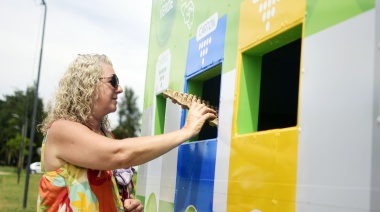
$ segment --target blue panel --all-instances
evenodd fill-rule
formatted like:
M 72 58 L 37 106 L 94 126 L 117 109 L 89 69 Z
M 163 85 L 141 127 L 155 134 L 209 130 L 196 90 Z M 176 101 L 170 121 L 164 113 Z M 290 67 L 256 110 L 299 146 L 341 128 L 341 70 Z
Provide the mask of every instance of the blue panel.
M 184 211 L 189 205 L 193 205 L 199 211 L 212 211 L 215 170 L 215 163 L 217 139 L 211 139 L 206 141 L 196 142 L 192 142 L 183 144 L 179 147 L 176 183 L 176 193 L 175 198 L 174 211 Z
M 224 49 L 226 26 L 226 15 L 225 15 L 219 19 L 216 29 L 208 35 L 197 41 L 196 37 L 192 38 L 189 42 L 187 58 L 186 72 L 185 75 L 188 76 L 192 75 L 197 72 L 213 64 L 218 63 L 224 58 Z

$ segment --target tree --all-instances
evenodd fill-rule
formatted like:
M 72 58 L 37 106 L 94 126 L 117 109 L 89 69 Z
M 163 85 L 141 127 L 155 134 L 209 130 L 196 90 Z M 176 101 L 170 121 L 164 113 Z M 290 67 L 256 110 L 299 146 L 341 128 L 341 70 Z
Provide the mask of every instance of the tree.
M 14 145 L 17 140 L 17 136 L 21 135 L 22 126 L 27 127 L 25 135 L 26 137 L 26 142 L 29 138 L 30 134 L 30 128 L 32 120 L 33 103 L 34 99 L 35 87 L 33 86 L 27 88 L 26 93 L 20 90 L 16 90 L 13 95 L 4 95 L 4 100 L 0 100 L 0 163 L 3 163 L 9 165 L 9 161 L 18 160 L 18 154 L 14 154 L 15 150 L 19 151 L 20 145 Z M 36 122 L 41 123 L 44 116 L 43 106 L 43 102 L 41 98 L 38 97 Z M 42 140 L 43 137 L 41 133 L 36 132 L 34 139 L 36 142 L 32 145 L 35 147 L 41 146 Z M 40 160 L 38 154 L 33 154 L 33 160 L 35 161 Z M 10 151 L 11 153 L 11 159 L 9 159 Z M 25 120 L 27 120 L 27 124 L 24 124 Z M 27 148 L 26 143 L 23 147 Z M 32 151 L 36 151 L 35 149 Z
M 122 96 L 121 101 L 118 106 L 119 107 L 119 111 L 118 113 L 119 117 L 118 126 L 112 131 L 116 138 L 136 137 L 139 135 L 140 131 L 141 121 L 140 123 L 141 115 L 142 115 L 138 108 L 137 103 L 137 98 L 139 97 L 136 97 L 132 88 L 125 87 L 124 90 L 124 96 Z
M 19 150 L 21 142 L 24 142 L 22 153 L 24 156 L 28 155 L 28 152 L 26 147 L 30 146 L 29 145 L 30 140 L 28 138 L 24 139 L 22 138 L 20 133 L 17 133 L 15 137 L 11 139 L 9 139 L 3 149 L 5 149 L 5 155 L 7 159 L 6 163 L 8 164 L 15 165 L 16 159 L 17 158 L 18 160 L 19 154 Z M 32 145 L 35 146 L 35 144 Z

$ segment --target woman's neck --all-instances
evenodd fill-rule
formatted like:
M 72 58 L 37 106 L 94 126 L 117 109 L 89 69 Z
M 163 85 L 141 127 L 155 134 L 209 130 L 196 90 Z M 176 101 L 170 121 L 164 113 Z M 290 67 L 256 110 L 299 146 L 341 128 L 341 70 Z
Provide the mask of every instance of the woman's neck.
M 105 135 L 104 131 L 100 122 L 95 122 L 97 123 L 90 123 L 85 125 L 92 130 L 94 132 L 101 135 Z

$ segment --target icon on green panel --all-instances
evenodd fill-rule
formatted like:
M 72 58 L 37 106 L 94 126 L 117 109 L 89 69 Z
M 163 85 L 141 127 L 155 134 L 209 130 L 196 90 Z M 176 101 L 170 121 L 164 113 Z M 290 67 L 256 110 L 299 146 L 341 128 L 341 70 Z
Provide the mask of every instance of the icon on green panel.
M 156 28 L 156 32 L 157 38 L 159 42 L 161 45 L 165 45 L 166 41 L 169 39 L 171 31 L 172 31 L 172 26 L 175 18 L 176 8 L 176 1 L 178 0 L 160 0 L 162 1 L 158 1 L 158 5 L 156 7 L 156 24 L 157 22 Z
M 154 193 L 151 193 L 147 202 L 147 204 L 145 208 L 145 212 L 155 212 L 159 211 L 157 209 L 156 197 Z
M 197 209 L 194 207 L 196 206 L 190 205 L 186 208 L 185 212 L 197 212 Z

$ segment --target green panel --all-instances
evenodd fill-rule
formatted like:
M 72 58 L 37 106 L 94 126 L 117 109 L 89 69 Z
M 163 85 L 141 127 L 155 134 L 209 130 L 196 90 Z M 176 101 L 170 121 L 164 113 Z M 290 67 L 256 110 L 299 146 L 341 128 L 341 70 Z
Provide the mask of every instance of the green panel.
M 156 201 L 157 203 L 156 195 L 153 193 L 152 192 L 149 196 L 147 203 L 144 207 L 144 211 L 147 212 L 157 212 L 158 207 Z
M 188 93 L 195 95 L 199 97 L 202 95 L 203 85 L 203 81 L 201 81 L 189 80 L 188 85 Z
M 227 0 L 216 0 L 204 1 L 200 0 L 184 1 L 175 0 L 171 1 L 165 0 L 152 2 L 151 25 L 150 32 L 145 91 L 144 98 L 144 109 L 153 105 L 154 96 L 155 73 L 157 60 L 160 54 L 170 48 L 171 58 L 169 85 L 170 90 L 182 91 L 184 87 L 184 78 L 189 40 L 196 36 L 197 29 L 199 25 L 212 15 L 216 13 L 221 17 L 227 14 L 227 29 L 226 38 L 228 41 L 225 46 L 225 57 L 224 61 L 227 65 L 227 71 L 233 70 L 236 65 L 238 24 L 239 19 L 240 3 L 242 0 L 237 1 Z M 185 20 L 182 9 L 187 5 L 193 4 L 195 13 L 190 29 L 186 23 L 185 25 Z M 170 12 L 165 14 L 169 14 L 161 20 L 159 15 L 162 11 L 163 5 L 169 2 L 173 2 L 173 6 Z
M 258 45 L 251 49 L 247 50 L 244 54 L 261 56 L 276 49 L 281 47 L 294 41 L 300 38 L 302 33 L 302 25 L 298 25 L 294 27 L 262 43 Z
M 159 95 L 158 97 L 157 95 L 156 103 L 155 122 L 155 129 L 154 134 L 157 135 L 163 134 L 164 130 L 165 119 L 166 103 L 166 99 L 162 96 L 164 95 Z
M 141 202 L 144 206 L 145 208 L 144 202 L 145 204 L 145 196 L 136 195 L 136 199 L 140 200 Z
M 261 56 L 254 56 L 243 54 L 242 57 L 242 70 L 240 84 L 240 100 L 239 104 L 237 120 L 238 124 L 238 134 L 243 134 L 257 131 L 260 91 L 261 67 Z
M 352 17 L 369 10 L 375 7 L 375 0 L 307 0 L 307 5 L 306 28 L 305 35 L 308 36 L 315 33 L 339 23 Z
M 149 39 L 148 56 L 145 84 L 144 97 L 144 103 L 143 108 L 146 108 L 153 105 L 154 92 L 155 74 L 155 68 L 152 69 L 152 65 L 149 61 L 153 54 L 153 52 L 151 49 L 152 44 L 155 43 L 154 34 L 152 31 L 154 23 L 153 22 L 154 18 L 153 17 L 154 10 L 154 6 L 152 6 L 151 17 L 151 22 Z
M 240 5 L 243 0 L 232 0 L 228 2 L 228 11 L 226 27 L 225 44 L 223 67 L 223 73 L 226 73 L 236 68 L 237 59 L 238 41 L 239 26 L 240 12 Z
M 221 64 L 219 64 L 217 65 L 212 67 L 200 74 L 191 78 L 191 81 L 195 80 L 196 81 L 202 81 L 202 82 L 209 79 L 221 74 Z
M 174 210 L 174 203 L 169 202 L 160 200 L 159 203 L 159 210 L 157 211 L 162 212 L 173 212 Z

